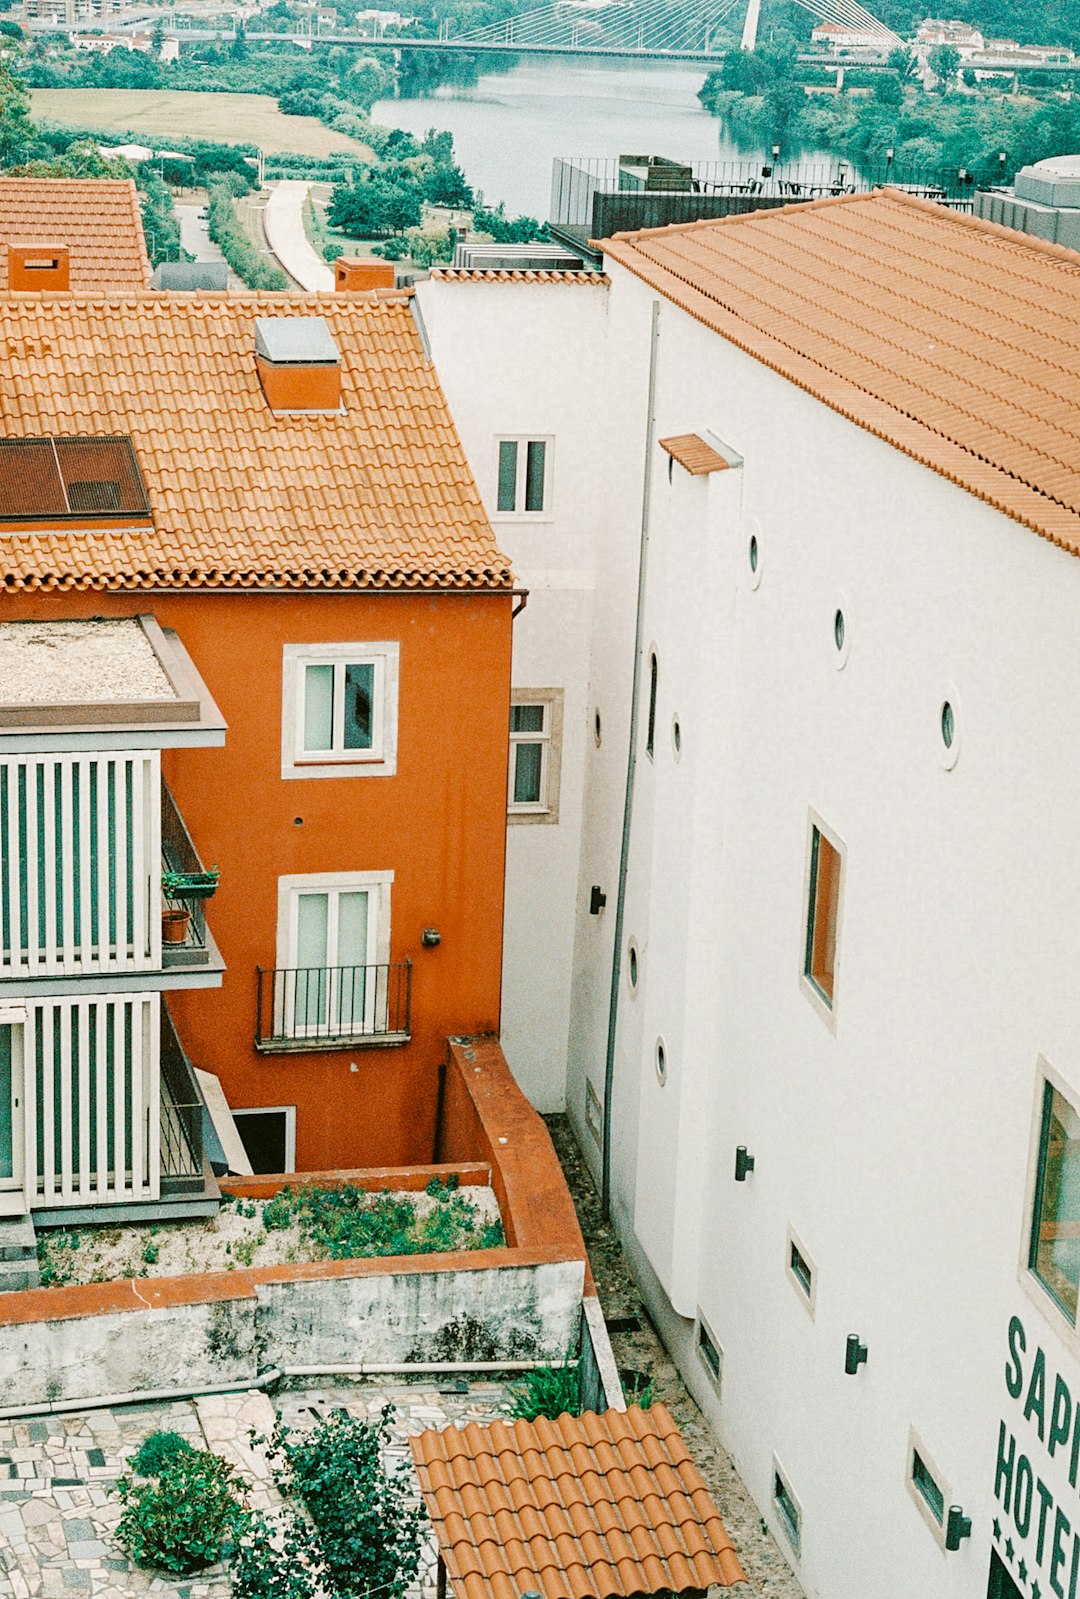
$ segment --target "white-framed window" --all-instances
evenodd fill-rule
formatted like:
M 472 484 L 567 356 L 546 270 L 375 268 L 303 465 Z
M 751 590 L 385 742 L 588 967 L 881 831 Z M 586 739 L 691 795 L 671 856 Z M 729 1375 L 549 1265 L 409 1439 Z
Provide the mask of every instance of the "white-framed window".
M 499 516 L 543 517 L 551 514 L 551 475 L 554 441 L 550 437 L 510 436 L 496 439 L 496 495 L 495 514 Z
M 802 989 L 831 1028 L 835 1027 L 834 1012 L 837 994 L 839 940 L 846 851 L 841 841 L 812 810 L 808 822 L 806 880 L 804 895 L 805 915 L 802 960 Z
M 816 1305 L 817 1269 L 808 1251 L 790 1226 L 787 1231 L 785 1265 L 786 1275 L 796 1290 L 801 1301 L 813 1317 Z
M 275 1037 L 298 1042 L 385 1035 L 389 984 L 391 871 L 289 876 L 278 879 L 277 963 L 273 1001 Z
M 948 1485 L 913 1426 L 909 1432 L 906 1474 L 907 1488 L 916 1507 L 938 1543 L 944 1548 L 946 1529 L 946 1510 L 953 1497 Z
M 794 1553 L 798 1556 L 801 1551 L 801 1537 L 803 1516 L 801 1504 L 791 1487 L 789 1480 L 775 1454 L 772 1459 L 772 1474 L 771 1497 L 777 1519 Z
M 232 1114 L 238 1133 L 255 1175 L 287 1173 L 295 1171 L 296 1124 L 296 1106 L 283 1106 L 239 1108 L 233 1110 Z
M 1080 1114 L 1076 1107 L 1077 1094 L 1040 1056 L 1028 1188 L 1028 1226 L 1025 1257 L 1028 1284 L 1047 1310 L 1050 1302 L 1073 1330 L 1077 1330 L 1080 1307 Z
M 326 643 L 283 646 L 282 777 L 305 778 L 393 775 L 396 769 L 399 657 L 399 646 L 396 642 Z
M 510 720 L 510 751 L 508 785 L 508 815 L 511 822 L 557 822 L 560 784 L 563 690 L 559 689 L 513 689 L 511 695 Z
M 699 1308 L 695 1332 L 695 1345 L 699 1359 L 706 1371 L 713 1387 L 719 1393 L 721 1385 L 723 1362 L 723 1351 L 719 1342 Z

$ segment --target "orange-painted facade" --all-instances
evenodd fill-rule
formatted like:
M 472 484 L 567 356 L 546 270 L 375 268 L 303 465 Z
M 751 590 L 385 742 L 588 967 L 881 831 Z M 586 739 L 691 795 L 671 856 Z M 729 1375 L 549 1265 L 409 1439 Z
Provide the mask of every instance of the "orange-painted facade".
M 401 1165 L 434 1161 L 440 1073 L 448 1035 L 497 1032 L 499 1026 L 512 596 L 508 591 L 481 593 L 302 592 L 281 594 L 189 590 L 181 593 L 31 593 L 9 596 L 0 611 L 4 620 L 132 616 L 146 611 L 177 632 L 228 722 L 225 748 L 165 751 L 162 770 L 202 860 L 221 869 L 220 885 L 207 907 L 207 922 L 227 965 L 222 987 L 173 992 L 168 1000 L 182 1043 L 195 1065 L 218 1074 L 232 1108 L 296 1106 L 296 1167 L 301 1170 Z M 345 1049 L 269 1055 L 256 1052 L 256 968 L 277 966 L 278 878 L 287 875 L 391 871 L 390 961 L 413 963 L 411 1038 L 407 1044 L 376 1048 L 356 1039 Z M 397 768 L 393 776 L 282 778 L 282 648 L 333 641 L 347 643 L 395 641 L 400 645 Z M 425 927 L 439 930 L 438 947 L 421 944 Z

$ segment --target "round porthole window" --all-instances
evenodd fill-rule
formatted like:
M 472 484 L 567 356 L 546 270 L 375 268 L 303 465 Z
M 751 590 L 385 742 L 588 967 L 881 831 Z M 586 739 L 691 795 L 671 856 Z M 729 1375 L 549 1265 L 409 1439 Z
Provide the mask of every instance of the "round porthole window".
M 852 631 L 848 604 L 846 595 L 840 594 L 834 609 L 832 621 L 832 636 L 834 648 L 833 662 L 837 669 L 841 669 L 846 663 L 850 652 Z
M 834 617 L 834 640 L 837 651 L 842 652 L 844 648 L 845 638 L 845 623 L 843 611 L 837 608 Z
M 636 992 L 639 980 L 639 956 L 635 942 L 631 939 L 628 949 L 628 974 L 629 984 L 632 992 Z
M 662 1038 L 658 1038 L 656 1043 L 655 1056 L 655 1067 L 658 1079 L 661 1085 L 666 1084 L 667 1074 L 667 1064 L 666 1047 Z
M 756 574 L 758 570 L 759 558 L 759 548 L 756 534 L 751 536 L 748 549 L 748 555 L 751 572 Z
M 676 715 L 672 723 L 672 739 L 674 752 L 677 759 L 681 756 L 682 741 L 681 724 L 678 716 Z
M 594 737 L 596 746 L 599 748 L 602 742 L 602 728 L 601 715 L 598 707 L 594 714 Z
M 937 747 L 939 760 L 945 769 L 951 769 L 956 763 L 960 752 L 961 736 L 961 724 L 956 695 L 954 687 L 949 683 L 946 688 L 939 706 L 937 720 Z
M 744 530 L 747 540 L 746 548 L 749 571 L 749 579 L 751 588 L 755 589 L 760 585 L 763 562 L 763 549 L 760 525 L 756 518 L 750 517 L 744 521 Z

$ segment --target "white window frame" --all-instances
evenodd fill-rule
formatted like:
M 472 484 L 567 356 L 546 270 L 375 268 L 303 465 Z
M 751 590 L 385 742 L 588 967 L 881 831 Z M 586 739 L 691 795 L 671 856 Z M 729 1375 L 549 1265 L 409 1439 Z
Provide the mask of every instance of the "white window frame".
M 250 1116 L 265 1114 L 285 1114 L 285 1162 L 284 1171 L 289 1174 L 296 1171 L 296 1105 L 280 1105 L 278 1106 L 265 1106 L 235 1107 L 232 1111 L 233 1116 L 239 1115 Z M 241 1136 L 237 1128 L 237 1137 Z
M 394 878 L 393 870 L 373 872 L 327 873 L 284 876 L 278 878 L 277 968 L 294 969 L 298 966 L 298 916 L 300 895 L 307 893 L 324 893 L 330 895 L 364 890 L 368 895 L 368 966 L 388 965 L 390 960 L 391 911 L 391 888 Z M 376 1033 L 376 1006 L 385 1007 L 385 994 L 379 995 L 378 983 L 372 983 L 365 999 L 364 1029 L 356 1031 L 358 1040 Z M 287 1037 L 299 1039 L 305 1036 L 304 1029 L 296 1026 L 293 1013 L 296 998 L 285 989 L 283 1031 Z M 322 1023 L 314 1023 L 309 1031 L 313 1042 L 329 1035 Z M 328 924 L 334 926 L 335 916 L 331 907 Z M 328 989 L 328 1005 L 332 1007 L 334 996 Z M 328 971 L 336 965 L 328 961 Z
M 923 1443 L 915 1428 L 910 1426 L 906 1458 L 906 1481 L 908 1492 L 921 1516 L 941 1548 L 945 1549 L 945 1543 L 949 1509 L 954 1500 L 951 1488 Z M 930 1505 L 914 1479 L 914 1456 L 916 1451 L 930 1475 L 942 1493 L 943 1505 L 942 1519 L 939 1523 Z
M 830 1030 L 836 1033 L 836 1014 L 840 992 L 842 939 L 847 877 L 847 846 L 814 808 L 809 807 L 807 822 L 800 936 L 800 957 L 799 978 L 800 988 Z M 817 907 L 811 898 L 811 889 L 816 889 L 813 854 L 813 843 L 815 830 L 838 855 L 840 874 L 835 928 L 833 990 L 830 1000 L 807 972 L 806 967 L 812 922 L 816 921 Z
M 801 1556 L 801 1547 L 804 1517 L 801 1501 L 792 1488 L 789 1477 L 775 1453 L 772 1455 L 769 1498 L 775 1520 L 783 1534 L 785 1541 L 796 1557 Z M 786 1496 L 790 1501 L 795 1513 L 797 1524 L 793 1529 L 781 1508 L 776 1493 L 775 1486 L 778 1478 L 782 1485 Z
M 540 705 L 544 707 L 544 726 L 540 732 L 510 732 L 507 792 L 508 821 L 512 823 L 539 823 L 553 824 L 558 822 L 561 775 L 561 754 L 564 690 L 554 688 L 531 689 L 513 688 L 511 692 L 511 706 Z M 539 802 L 515 802 L 513 797 L 516 772 L 516 746 L 528 743 L 539 743 L 542 747 L 541 778 L 541 797 Z
M 552 502 L 554 436 L 540 433 L 496 435 L 494 447 L 494 470 L 491 519 L 533 522 L 552 520 Z M 543 503 L 540 511 L 525 511 L 528 448 L 529 443 L 543 443 L 545 447 L 543 493 Z M 515 508 L 511 510 L 498 510 L 499 469 L 500 447 L 504 443 L 515 443 L 518 447 L 515 490 Z
M 388 776 L 396 774 L 400 645 L 394 641 L 371 642 L 326 642 L 310 644 L 287 644 L 283 646 L 282 715 L 282 775 L 283 779 Z M 372 746 L 369 750 L 337 749 L 329 751 L 308 751 L 304 749 L 304 674 L 308 665 L 331 665 L 335 667 L 334 718 L 336 728 L 343 714 L 343 686 L 346 665 L 371 664 L 374 668 L 372 723 Z
M 1023 1221 L 1018 1266 L 1018 1280 L 1030 1301 L 1076 1356 L 1080 1357 L 1080 1308 L 1075 1323 L 1071 1322 L 1067 1311 L 1054 1296 L 1030 1263 L 1031 1244 L 1035 1223 L 1035 1208 L 1038 1188 L 1044 1097 L 1047 1085 L 1053 1088 L 1075 1112 L 1080 1113 L 1080 1091 L 1041 1053 L 1037 1057 L 1030 1134 Z
M 787 1230 L 785 1248 L 785 1272 L 795 1291 L 800 1302 L 813 1319 L 816 1309 L 816 1296 L 818 1284 L 818 1270 L 816 1264 L 794 1229 L 789 1225 Z M 791 1261 L 792 1246 L 794 1246 L 810 1272 L 810 1284 L 809 1289 L 796 1272 Z

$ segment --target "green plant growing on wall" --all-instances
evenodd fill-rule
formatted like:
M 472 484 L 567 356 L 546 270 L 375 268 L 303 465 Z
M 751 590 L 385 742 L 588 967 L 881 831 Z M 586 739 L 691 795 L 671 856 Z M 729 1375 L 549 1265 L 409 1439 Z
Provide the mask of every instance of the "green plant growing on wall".
M 342 1599 L 362 1599 L 372 1593 L 383 1599 L 399 1599 L 418 1574 L 423 1513 L 412 1501 L 413 1488 L 407 1470 L 389 1472 L 383 1464 L 383 1451 L 392 1441 L 393 1406 L 387 1404 L 375 1423 L 364 1423 L 348 1415 L 335 1414 L 319 1421 L 309 1434 L 298 1435 L 277 1424 L 266 1449 L 279 1487 L 299 1499 L 312 1519 L 316 1542 L 311 1561 L 323 1571 L 325 1588 Z
M 539 1367 L 526 1371 L 521 1382 L 512 1386 L 510 1391 L 512 1403 L 511 1414 L 514 1419 L 532 1421 L 541 1416 L 556 1420 L 563 1413 L 577 1418 L 581 1413 L 580 1390 L 580 1369 L 578 1360 L 570 1360 L 565 1365 Z
M 126 1473 L 117 1481 L 117 1491 L 124 1508 L 116 1530 L 116 1539 L 138 1565 L 185 1575 L 215 1562 L 242 1524 L 243 1506 L 236 1490 L 233 1468 L 217 1455 L 187 1447 L 178 1449 L 158 1460 L 156 1471 L 143 1477 Z

